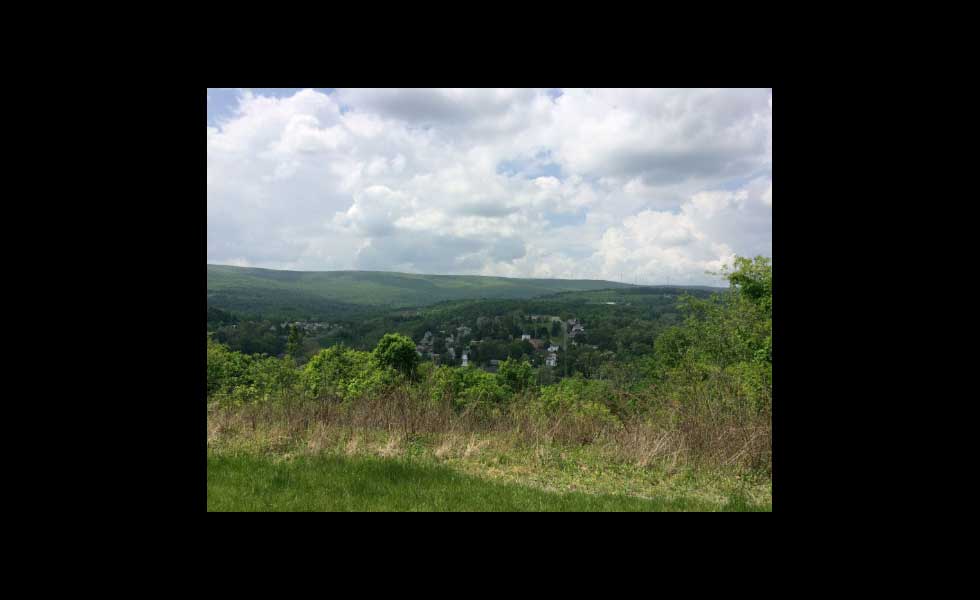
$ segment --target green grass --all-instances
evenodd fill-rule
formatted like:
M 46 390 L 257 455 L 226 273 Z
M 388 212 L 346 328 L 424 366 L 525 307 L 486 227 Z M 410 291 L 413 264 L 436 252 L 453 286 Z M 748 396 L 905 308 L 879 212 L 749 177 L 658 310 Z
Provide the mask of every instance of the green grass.
M 771 511 L 771 505 L 759 506 L 734 492 L 723 507 L 697 498 L 676 497 L 647 499 L 621 495 L 594 495 L 583 493 L 552 493 L 524 486 L 490 481 L 462 474 L 449 468 L 367 456 L 347 457 L 329 455 L 301 456 L 285 460 L 266 456 L 208 454 L 208 511 L 226 511 L 526 511 Z

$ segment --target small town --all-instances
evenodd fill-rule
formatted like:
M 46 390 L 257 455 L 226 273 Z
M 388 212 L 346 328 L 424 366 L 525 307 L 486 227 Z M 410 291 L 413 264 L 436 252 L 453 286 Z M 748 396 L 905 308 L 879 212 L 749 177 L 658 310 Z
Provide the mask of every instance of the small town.
M 453 330 L 426 331 L 416 343 L 417 354 L 424 360 L 430 360 L 437 364 L 466 367 L 471 366 L 493 373 L 497 372 L 501 360 L 500 355 L 508 353 L 515 345 L 519 347 L 522 355 L 535 366 L 557 367 L 562 347 L 579 345 L 575 338 L 586 334 L 585 326 L 576 318 L 564 320 L 556 316 L 542 315 L 530 315 L 526 317 L 527 325 L 525 329 L 535 333 L 522 333 L 518 336 L 474 338 L 472 328 L 462 325 Z M 480 317 L 477 321 L 481 326 L 487 317 Z M 593 349 L 597 346 L 587 345 Z

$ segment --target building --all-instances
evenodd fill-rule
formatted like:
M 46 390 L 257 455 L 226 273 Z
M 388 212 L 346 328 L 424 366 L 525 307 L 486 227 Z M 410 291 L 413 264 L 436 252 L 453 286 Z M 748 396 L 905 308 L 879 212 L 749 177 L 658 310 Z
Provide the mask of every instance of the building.
M 527 334 L 522 334 L 521 339 L 523 341 L 528 340 L 528 342 L 531 338 L 531 335 Z
M 467 351 L 464 350 L 462 353 L 462 366 L 464 367 L 468 366 L 468 355 Z
M 548 354 L 546 361 L 547 366 L 552 367 L 557 367 L 557 355 L 553 352 Z
M 549 346 L 547 350 L 549 353 L 553 353 L 557 352 L 560 348 L 560 346 L 556 344 L 553 344 Z
M 417 343 L 416 348 L 417 352 L 423 355 L 431 353 L 433 349 L 434 339 L 432 334 L 430 331 L 426 331 L 421 341 Z

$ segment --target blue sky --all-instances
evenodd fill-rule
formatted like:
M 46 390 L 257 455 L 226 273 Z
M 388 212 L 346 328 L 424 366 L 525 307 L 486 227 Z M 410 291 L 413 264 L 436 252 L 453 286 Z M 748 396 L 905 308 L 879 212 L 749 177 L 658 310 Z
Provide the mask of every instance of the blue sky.
M 716 271 L 736 255 L 771 255 L 771 90 L 453 89 L 412 89 L 236 88 L 207 90 L 208 170 L 208 263 L 305 270 L 370 269 L 428 273 L 484 274 L 523 277 L 580 277 L 637 280 L 643 283 L 719 283 L 704 271 Z

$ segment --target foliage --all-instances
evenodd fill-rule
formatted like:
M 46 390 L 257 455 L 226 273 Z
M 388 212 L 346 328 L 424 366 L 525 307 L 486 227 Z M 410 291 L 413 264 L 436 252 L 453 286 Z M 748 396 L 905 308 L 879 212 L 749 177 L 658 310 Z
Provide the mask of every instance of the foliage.
M 304 389 L 315 398 L 327 394 L 334 394 L 346 400 L 381 391 L 385 387 L 395 384 L 399 379 L 397 372 L 389 367 L 379 364 L 371 353 L 354 350 L 341 345 L 337 345 L 322 351 L 312 357 L 302 371 L 301 380 Z
M 238 404 L 260 400 L 267 400 L 274 396 L 280 397 L 293 391 L 300 380 L 292 358 L 280 359 L 263 355 L 249 355 L 234 351 L 208 337 L 207 344 L 207 394 L 209 398 L 218 397 L 231 400 Z
M 456 370 L 460 373 L 460 393 L 457 403 L 469 406 L 477 404 L 500 404 L 508 398 L 508 391 L 500 384 L 499 380 L 495 375 L 476 368 L 469 367 Z
M 537 403 L 538 408 L 542 410 L 544 414 L 553 415 L 563 412 L 576 416 L 586 417 L 614 423 L 616 419 L 607 405 L 611 400 L 613 395 L 612 387 L 608 381 L 598 380 L 589 380 L 578 376 L 564 379 L 557 384 L 542 388 Z
M 228 391 L 239 385 L 246 384 L 246 375 L 253 359 L 247 355 L 230 351 L 228 347 L 213 340 L 211 336 L 207 337 L 207 392 L 208 396 L 221 391 Z
M 302 335 L 296 324 L 292 324 L 289 328 L 289 332 L 287 340 L 286 353 L 291 356 L 296 356 L 298 351 L 300 350 Z
M 754 411 L 762 411 L 771 405 L 772 365 L 772 288 L 771 259 L 759 256 L 754 259 L 737 257 L 732 269 L 724 272 L 731 285 L 727 293 L 704 299 L 686 295 L 680 299 L 680 307 L 686 316 L 683 324 L 666 329 L 656 340 L 654 355 L 647 363 L 648 374 L 656 381 L 668 384 L 673 397 L 712 403 L 717 407 L 732 408 L 749 405 Z
M 379 365 L 392 368 L 409 377 L 414 377 L 419 363 L 419 357 L 416 351 L 415 345 L 410 338 L 400 334 L 386 334 L 378 343 L 374 350 L 374 357 Z
M 282 353 L 285 348 L 285 340 L 275 332 L 275 323 L 265 320 L 241 320 L 235 323 L 222 325 L 213 330 L 215 339 L 233 350 L 242 352 L 246 354 L 261 354 L 278 355 Z
M 535 378 L 533 369 L 531 363 L 525 360 L 507 359 L 500 363 L 497 375 L 502 384 L 512 392 L 520 393 L 531 388 Z

